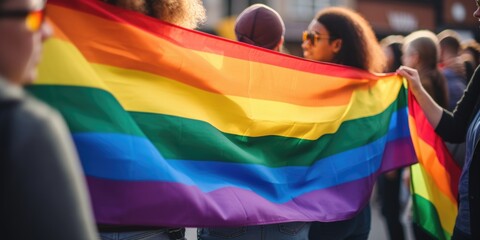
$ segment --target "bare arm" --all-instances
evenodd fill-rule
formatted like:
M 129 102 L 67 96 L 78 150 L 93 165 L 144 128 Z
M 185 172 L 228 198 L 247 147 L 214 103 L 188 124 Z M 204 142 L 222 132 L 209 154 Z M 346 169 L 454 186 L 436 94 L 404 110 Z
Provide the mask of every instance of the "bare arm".
M 442 116 L 443 110 L 431 97 L 422 86 L 418 72 L 416 69 L 410 68 L 405 66 L 401 66 L 397 71 L 398 74 L 406 78 L 408 82 L 410 89 L 417 100 L 420 106 L 424 112 L 426 117 L 434 129 L 437 127 L 440 121 Z

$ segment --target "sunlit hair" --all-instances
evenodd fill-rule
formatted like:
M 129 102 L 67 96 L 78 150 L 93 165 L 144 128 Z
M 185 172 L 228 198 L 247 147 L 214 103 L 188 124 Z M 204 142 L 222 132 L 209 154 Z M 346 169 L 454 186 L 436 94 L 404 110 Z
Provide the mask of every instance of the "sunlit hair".
M 440 71 L 437 63 L 438 63 L 440 52 L 440 48 L 437 36 L 433 32 L 426 30 L 419 30 L 421 31 L 416 31 L 405 37 L 403 51 L 405 55 L 414 53 L 418 55 L 418 66 L 414 67 L 418 70 L 422 84 L 426 90 L 439 105 L 445 108 L 448 106 L 448 92 L 446 79 Z
M 386 57 L 378 42 L 373 30 L 367 21 L 357 13 L 349 9 L 340 7 L 330 7 L 319 11 L 316 16 L 315 19 L 326 28 L 332 38 L 330 41 L 337 39 L 342 39 L 342 46 L 340 50 L 336 55 L 333 62 L 362 69 L 373 72 L 383 72 L 386 62 Z
M 439 43 L 437 37 L 433 32 L 426 30 L 420 30 L 412 33 L 405 37 L 404 44 L 404 53 L 407 53 L 409 51 L 416 51 L 419 55 L 419 63 L 421 68 L 436 69 L 439 58 L 440 48 Z
M 455 55 L 458 55 L 461 49 L 461 43 L 460 36 L 455 31 L 448 29 L 437 34 L 437 38 L 438 38 L 441 50 L 449 52 Z
M 392 58 L 389 62 L 387 59 L 387 66 L 385 66 L 385 72 L 395 72 L 402 64 L 402 57 L 403 53 L 402 50 L 404 39 L 404 37 L 400 35 L 389 35 L 381 40 L 379 45 L 383 48 L 389 48 L 392 54 Z
M 174 24 L 193 29 L 198 27 L 198 24 L 203 23 L 206 17 L 206 12 L 201 0 L 155 0 L 153 4 L 153 12 L 154 16 L 165 21 L 170 22 Z
M 159 19 L 167 22 L 187 28 L 194 29 L 206 20 L 206 11 L 201 0 L 104 0 L 104 1 L 118 6 L 127 9 L 139 12 Z

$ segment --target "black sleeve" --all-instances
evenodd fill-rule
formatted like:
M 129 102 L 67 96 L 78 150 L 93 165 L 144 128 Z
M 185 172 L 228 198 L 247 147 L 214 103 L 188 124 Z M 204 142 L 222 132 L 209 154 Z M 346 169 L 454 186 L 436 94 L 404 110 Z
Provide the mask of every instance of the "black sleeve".
M 445 141 L 450 142 L 457 143 L 464 142 L 468 128 L 470 122 L 474 115 L 478 110 L 478 102 L 480 95 L 480 67 L 477 68 L 464 93 L 461 99 L 452 113 L 445 110 L 442 115 L 441 119 L 438 125 L 435 130 Z
M 11 178 L 12 188 L 9 196 L 11 205 L 11 223 L 14 229 L 19 228 L 15 239 L 64 239 L 83 240 L 98 239 L 93 219 L 84 176 L 69 133 L 62 118 L 56 112 L 41 104 L 37 104 L 28 106 L 16 114 L 13 126 L 13 133 L 11 146 Z
M 468 84 L 474 73 L 475 69 L 472 63 L 468 61 L 464 61 L 465 71 L 466 69 L 467 84 Z

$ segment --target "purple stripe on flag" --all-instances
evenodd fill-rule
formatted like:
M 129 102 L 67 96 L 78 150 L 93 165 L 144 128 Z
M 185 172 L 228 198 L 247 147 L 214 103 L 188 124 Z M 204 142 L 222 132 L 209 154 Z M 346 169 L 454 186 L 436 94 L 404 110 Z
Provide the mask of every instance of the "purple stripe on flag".
M 297 221 L 319 221 L 328 222 L 349 219 L 365 206 L 369 199 L 376 177 L 380 174 L 393 168 L 411 164 L 403 159 L 415 159 L 413 151 L 406 151 L 409 139 L 401 139 L 392 143 L 388 144 L 380 170 L 371 176 L 366 178 L 325 189 L 313 191 L 297 197 L 290 201 L 283 204 L 275 204 L 259 196 L 254 192 L 233 187 L 228 187 L 205 193 L 200 191 L 197 187 L 171 182 L 115 181 L 89 177 L 88 180 L 97 221 L 103 224 L 110 224 L 183 227 L 238 226 L 264 224 Z M 388 161 L 384 161 L 387 158 L 393 158 Z

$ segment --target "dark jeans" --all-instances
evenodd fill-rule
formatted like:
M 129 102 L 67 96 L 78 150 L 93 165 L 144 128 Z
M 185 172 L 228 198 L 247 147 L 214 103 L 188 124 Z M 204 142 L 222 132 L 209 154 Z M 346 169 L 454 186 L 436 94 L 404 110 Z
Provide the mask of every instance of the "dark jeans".
M 185 240 L 185 228 L 170 228 L 144 229 L 144 230 L 132 228 L 133 229 L 124 228 L 126 229 L 121 229 L 121 227 L 118 227 L 118 231 L 113 231 L 110 229 L 107 231 L 100 231 L 101 240 Z
M 168 240 L 172 239 L 168 236 L 168 234 L 166 230 L 159 229 L 161 230 L 143 231 L 121 232 L 106 232 L 108 233 L 100 232 L 100 234 L 101 240 Z
M 253 226 L 236 227 L 214 228 L 198 228 L 198 240 L 221 240 L 225 239 L 238 240 L 308 240 L 308 235 L 310 223 L 304 222 L 292 222 L 288 223 L 284 223 Z
M 452 240 L 471 240 L 472 238 L 470 236 L 455 228 L 454 231 L 453 235 L 451 239 Z
M 414 236 L 416 240 L 437 240 L 433 236 L 418 225 L 414 223 L 412 223 L 412 225 Z
M 400 213 L 401 209 L 400 198 L 400 193 L 401 181 L 402 169 L 395 171 L 393 175 L 382 175 L 378 178 L 377 183 L 377 190 L 381 207 L 381 212 L 386 222 L 389 238 L 391 240 L 404 240 L 405 236 L 403 226 L 400 220 Z
M 360 213 L 353 218 L 348 220 L 335 222 L 313 222 L 310 227 L 309 238 L 311 240 L 367 240 L 370 231 L 371 217 L 371 212 L 370 207 L 368 204 Z

